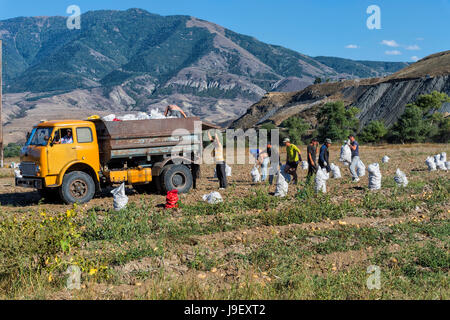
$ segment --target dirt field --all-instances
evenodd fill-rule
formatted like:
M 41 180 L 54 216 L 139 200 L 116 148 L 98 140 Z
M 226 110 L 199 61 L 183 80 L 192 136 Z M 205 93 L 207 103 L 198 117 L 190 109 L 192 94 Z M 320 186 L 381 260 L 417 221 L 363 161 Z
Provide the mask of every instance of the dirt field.
M 330 179 L 327 183 L 327 194 L 314 194 L 312 186 L 305 185 L 306 170 L 298 169 L 300 185 L 289 185 L 289 195 L 282 199 L 274 197 L 275 185 L 252 184 L 250 175 L 251 165 L 233 165 L 228 189 L 220 191 L 224 199 L 223 204 L 211 205 L 202 202 L 202 195 L 218 189 L 218 180 L 213 178 L 213 166 L 203 166 L 197 190 L 181 195 L 179 209 L 164 210 L 165 196 L 136 194 L 132 189 L 127 190 L 129 201 L 128 208 L 116 213 L 112 209 L 112 196 L 106 192 L 85 205 L 73 207 L 61 204 L 41 202 L 36 191 L 15 187 L 12 169 L 1 169 L 0 174 L 0 298 L 89 299 L 422 299 L 448 299 L 450 295 L 448 278 L 450 261 L 449 254 L 449 173 L 442 171 L 428 172 L 425 157 L 445 151 L 450 156 L 449 145 L 424 144 L 420 145 L 393 145 L 374 147 L 360 146 L 361 158 L 366 165 L 378 161 L 383 177 L 381 191 L 368 191 L 368 173 L 356 184 L 352 183 L 348 168 L 339 163 L 339 147 L 332 146 L 330 157 L 341 169 L 342 179 Z M 81 270 L 81 289 L 66 289 L 66 268 L 77 265 Z M 367 274 L 367 268 L 374 264 L 380 271 L 380 289 L 368 289 L 367 280 L 375 274 Z M 405 188 L 396 187 L 393 177 L 398 167 L 407 174 L 409 185 Z M 385 154 L 391 158 L 388 164 L 382 164 L 381 159 Z

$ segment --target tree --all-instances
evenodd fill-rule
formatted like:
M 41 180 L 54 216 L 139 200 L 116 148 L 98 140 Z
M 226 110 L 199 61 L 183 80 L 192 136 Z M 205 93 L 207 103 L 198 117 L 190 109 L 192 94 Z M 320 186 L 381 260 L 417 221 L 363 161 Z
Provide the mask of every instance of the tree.
M 365 142 L 377 142 L 381 140 L 386 135 L 388 131 L 385 126 L 384 122 L 377 120 L 373 121 L 371 121 L 362 131 L 359 135 L 361 140 Z
M 310 127 L 310 124 L 300 117 L 291 117 L 281 123 L 281 126 L 287 129 L 287 136 L 290 138 L 291 142 L 297 145 L 302 143 L 302 138 Z M 286 136 L 282 137 L 283 138 Z
M 391 135 L 395 140 L 403 143 L 408 142 L 421 142 L 425 140 L 429 135 L 431 128 L 430 123 L 425 120 L 423 116 L 423 110 L 415 104 L 408 104 L 405 108 L 404 112 L 392 128 Z
M 415 103 L 406 105 L 404 112 L 393 126 L 389 135 L 392 140 L 404 143 L 407 142 L 422 142 L 428 140 L 432 140 L 440 142 L 448 142 L 450 134 L 449 121 L 442 114 L 435 112 L 442 107 L 443 102 L 449 102 L 450 98 L 447 94 L 434 91 L 432 93 L 419 96 Z
M 314 83 L 315 84 L 320 84 L 322 81 L 323 80 L 319 77 L 316 77 Z
M 325 138 L 329 138 L 333 140 L 343 140 L 347 138 L 349 134 L 353 133 L 358 129 L 359 121 L 356 117 L 356 115 L 359 111 L 359 109 L 355 107 L 346 108 L 343 102 L 344 101 L 328 102 L 320 109 L 317 115 L 318 125 L 318 138 L 323 141 Z

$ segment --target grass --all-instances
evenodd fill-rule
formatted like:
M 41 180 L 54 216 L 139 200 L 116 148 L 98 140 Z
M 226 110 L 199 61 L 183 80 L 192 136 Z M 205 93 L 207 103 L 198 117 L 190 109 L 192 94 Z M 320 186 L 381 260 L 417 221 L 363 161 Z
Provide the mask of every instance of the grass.
M 448 299 L 450 295 L 448 276 L 450 263 L 449 254 L 450 221 L 448 217 L 450 181 L 443 172 L 408 174 L 410 181 L 406 188 L 397 187 L 390 175 L 383 175 L 382 190 L 374 192 L 348 184 L 347 177 L 332 182 L 327 194 L 316 194 L 312 185 L 300 184 L 295 192 L 284 198 L 273 197 L 265 185 L 254 186 L 240 197 L 237 185 L 229 191 L 232 195 L 219 204 L 182 201 L 178 209 L 164 210 L 156 207 L 152 197 L 141 197 L 117 213 L 100 204 L 87 209 L 76 206 L 65 210 L 44 211 L 45 205 L 32 212 L 19 208 L 2 208 L 0 218 L 0 299 L 42 299 L 66 297 L 75 299 L 108 298 L 153 299 Z M 81 281 L 87 286 L 78 292 L 65 290 L 66 270 L 71 265 L 79 266 L 82 272 Z M 377 265 L 381 271 L 381 290 L 370 290 L 366 284 L 369 265 Z M 103 289 L 105 285 L 114 289 L 107 292 Z M 121 291 L 123 287 L 130 288 L 125 292 Z

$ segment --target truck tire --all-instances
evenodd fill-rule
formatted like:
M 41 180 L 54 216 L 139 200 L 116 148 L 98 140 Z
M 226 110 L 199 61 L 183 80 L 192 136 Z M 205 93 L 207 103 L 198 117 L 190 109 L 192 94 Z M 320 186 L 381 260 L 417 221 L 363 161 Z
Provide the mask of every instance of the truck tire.
M 183 165 L 170 165 L 162 171 L 160 176 L 161 180 L 161 185 L 163 192 L 167 192 L 174 189 L 177 189 L 179 193 L 186 193 L 192 188 L 193 179 L 191 171 L 187 166 Z
M 83 172 L 79 171 L 74 171 L 69 173 L 64 176 L 62 185 L 60 189 L 60 194 L 61 198 L 64 202 L 68 204 L 75 203 L 84 203 L 90 201 L 94 197 L 95 193 L 95 185 L 93 180 L 91 176 Z

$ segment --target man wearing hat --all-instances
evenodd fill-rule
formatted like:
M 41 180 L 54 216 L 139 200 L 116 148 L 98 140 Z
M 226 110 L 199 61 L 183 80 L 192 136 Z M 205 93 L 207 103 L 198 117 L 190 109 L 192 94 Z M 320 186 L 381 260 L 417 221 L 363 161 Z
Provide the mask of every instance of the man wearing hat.
M 331 139 L 327 138 L 326 138 L 324 143 L 320 149 L 319 160 L 319 166 L 322 168 L 326 168 L 327 172 L 330 172 L 331 170 L 329 162 L 329 148 L 332 142 Z
M 308 167 L 307 182 L 310 182 L 314 175 L 316 174 L 317 170 L 317 159 L 316 161 L 317 155 L 317 147 L 319 143 L 318 142 L 317 138 L 313 138 L 307 148 L 307 155 Z
M 298 183 L 297 170 L 298 164 L 301 160 L 302 162 L 300 149 L 295 145 L 291 143 L 289 138 L 285 138 L 283 141 L 286 146 L 287 158 L 287 160 L 285 168 L 285 173 L 287 173 L 293 176 L 293 183 L 296 184 Z

